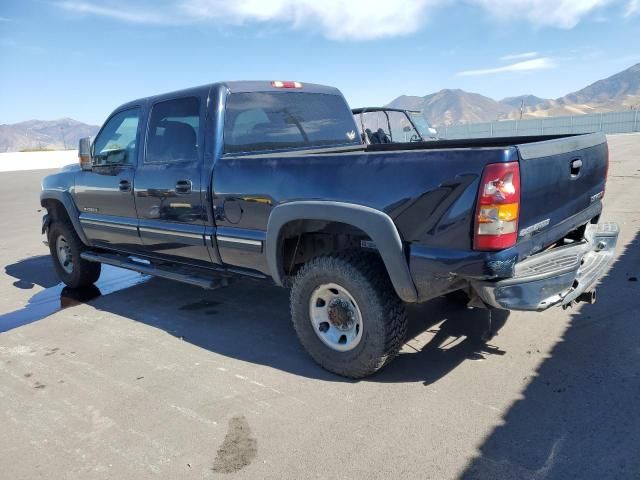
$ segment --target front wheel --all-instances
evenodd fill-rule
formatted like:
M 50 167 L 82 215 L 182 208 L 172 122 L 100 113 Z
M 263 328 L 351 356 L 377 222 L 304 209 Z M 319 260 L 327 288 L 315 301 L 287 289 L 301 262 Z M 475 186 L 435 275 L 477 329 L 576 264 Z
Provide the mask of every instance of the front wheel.
M 317 257 L 305 264 L 295 277 L 291 294 L 291 311 L 294 327 L 301 343 L 314 360 L 324 368 L 334 373 L 351 378 L 362 378 L 375 372 L 391 361 L 404 343 L 407 331 L 407 318 L 402 303 L 395 293 L 382 263 L 377 257 L 356 252 L 337 255 Z
M 65 222 L 57 221 L 52 223 L 49 229 L 48 237 L 50 252 L 56 272 L 61 280 L 70 287 L 75 288 L 86 287 L 93 284 L 98 280 L 101 270 L 101 264 L 84 260 L 79 256 L 86 248 L 76 233 L 72 226 Z

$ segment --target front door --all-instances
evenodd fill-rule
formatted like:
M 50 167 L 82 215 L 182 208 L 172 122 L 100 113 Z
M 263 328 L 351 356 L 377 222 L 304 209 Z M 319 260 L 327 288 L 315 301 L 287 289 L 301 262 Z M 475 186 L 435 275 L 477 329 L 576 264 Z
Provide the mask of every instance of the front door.
M 142 245 L 137 230 L 137 218 L 133 190 L 140 133 L 140 108 L 132 108 L 114 113 L 106 122 L 93 143 L 93 152 L 92 171 L 80 171 L 76 176 L 75 197 L 80 214 L 80 221 L 87 237 L 94 245 L 118 250 L 134 252 Z
M 205 228 L 207 219 L 206 200 L 206 182 L 202 181 L 203 149 L 203 136 L 200 119 L 203 108 L 203 100 L 195 95 L 156 102 L 151 108 L 142 165 L 138 168 L 135 181 L 135 199 L 139 222 L 139 229 L 145 253 L 150 256 L 191 264 L 212 263 L 205 242 Z

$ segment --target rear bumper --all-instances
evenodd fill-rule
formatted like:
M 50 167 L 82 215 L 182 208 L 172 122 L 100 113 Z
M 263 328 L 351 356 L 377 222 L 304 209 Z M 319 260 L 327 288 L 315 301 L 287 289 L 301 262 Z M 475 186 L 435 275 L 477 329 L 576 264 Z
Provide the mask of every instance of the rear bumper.
M 593 291 L 595 284 L 605 272 L 613 257 L 619 231 L 618 225 L 614 223 L 603 223 L 596 225 L 587 225 L 584 241 L 550 250 L 532 256 L 516 264 L 513 277 L 496 281 L 471 281 L 473 288 L 485 304 L 499 309 L 541 311 L 555 305 L 567 306 L 586 293 Z

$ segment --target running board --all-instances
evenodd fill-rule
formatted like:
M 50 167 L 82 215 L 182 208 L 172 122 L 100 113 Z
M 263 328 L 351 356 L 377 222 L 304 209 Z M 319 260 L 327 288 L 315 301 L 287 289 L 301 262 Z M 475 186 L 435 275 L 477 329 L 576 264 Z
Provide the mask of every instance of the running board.
M 102 253 L 102 254 L 86 251 L 81 253 L 81 258 L 87 261 L 102 263 L 123 268 L 145 274 L 160 277 L 193 285 L 206 289 L 215 289 L 227 286 L 230 278 L 223 276 L 208 275 L 204 273 L 180 272 L 181 268 L 174 265 L 167 266 L 148 264 L 142 263 L 123 256 L 112 254 Z

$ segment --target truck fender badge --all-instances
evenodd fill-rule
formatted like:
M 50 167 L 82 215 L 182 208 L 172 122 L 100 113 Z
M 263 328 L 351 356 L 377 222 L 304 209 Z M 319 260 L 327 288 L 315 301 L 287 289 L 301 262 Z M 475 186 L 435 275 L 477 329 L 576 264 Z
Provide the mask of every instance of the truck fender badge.
M 605 191 L 601 191 L 596 194 L 591 196 L 590 199 L 590 203 L 593 203 L 598 200 L 602 198 L 603 198 L 604 192 Z
M 83 207 L 82 209 L 84 212 L 97 213 L 99 212 L 99 209 L 94 207 Z
M 550 218 L 548 218 L 520 230 L 519 236 L 523 237 L 532 233 L 539 231 L 548 226 L 550 222 Z
M 377 250 L 377 246 L 376 246 L 375 242 L 374 242 L 370 240 L 361 240 L 361 248 L 366 249 L 370 249 Z

